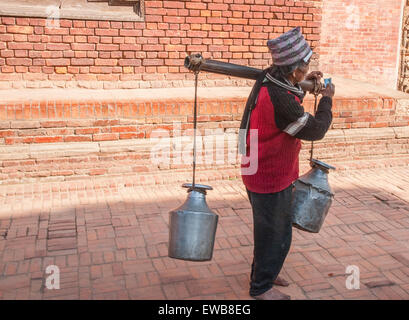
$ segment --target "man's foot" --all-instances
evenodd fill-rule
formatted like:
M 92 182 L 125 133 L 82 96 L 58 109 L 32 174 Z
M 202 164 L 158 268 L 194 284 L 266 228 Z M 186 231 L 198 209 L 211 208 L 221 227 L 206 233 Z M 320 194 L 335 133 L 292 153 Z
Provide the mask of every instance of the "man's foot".
M 289 283 L 284 279 L 278 276 L 277 276 L 276 280 L 274 282 L 275 285 L 286 287 L 289 286 Z
M 258 300 L 291 300 L 291 298 L 290 296 L 280 292 L 276 289 L 272 288 L 271 289 L 260 295 L 252 297 L 255 299 Z

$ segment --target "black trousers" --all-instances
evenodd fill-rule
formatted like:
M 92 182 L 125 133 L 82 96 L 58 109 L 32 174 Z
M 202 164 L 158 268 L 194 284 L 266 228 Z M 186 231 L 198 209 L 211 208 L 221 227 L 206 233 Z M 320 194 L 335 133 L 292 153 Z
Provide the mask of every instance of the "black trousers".
M 248 196 L 253 210 L 254 253 L 250 281 L 250 295 L 255 296 L 259 295 L 271 289 L 275 280 L 280 272 L 291 245 L 292 237 L 292 221 L 290 211 L 292 196 L 292 184 L 289 187 L 279 192 L 266 194 L 255 193 L 247 190 Z

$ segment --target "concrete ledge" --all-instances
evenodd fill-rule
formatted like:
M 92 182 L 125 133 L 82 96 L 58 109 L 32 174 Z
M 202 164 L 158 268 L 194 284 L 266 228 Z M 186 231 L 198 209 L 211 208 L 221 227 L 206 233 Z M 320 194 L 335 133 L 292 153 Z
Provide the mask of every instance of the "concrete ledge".
M 7 146 L 0 146 L 0 160 L 13 160 L 26 159 L 30 158 L 30 147 L 29 145 L 9 146 L 5 145 Z
M 30 17 L 35 17 L 69 19 L 94 20 L 130 21 L 143 21 L 143 17 L 134 12 L 132 7 L 109 6 L 107 2 L 89 2 L 86 0 L 66 0 L 62 1 L 58 0 L 44 0 L 40 1 L 34 0 L 15 0 L 11 1 L 7 0 L 2 0 L 0 3 L 0 15 L 7 16 Z
M 87 155 L 95 154 L 100 152 L 99 144 L 97 142 L 87 143 L 88 142 L 83 143 L 61 143 L 33 144 L 29 146 L 29 150 L 30 158 L 35 159 L 45 158 L 68 157 Z
M 177 138 L 183 143 L 188 144 L 192 142 L 192 136 L 181 136 L 183 137 L 169 138 L 135 139 L 93 142 L 51 143 L 36 144 L 10 145 L 0 146 L 0 159 L 5 160 L 7 154 L 14 159 L 31 158 L 36 158 L 46 154 L 57 156 L 65 156 L 67 157 L 86 154 L 103 153 L 134 152 L 144 150 L 150 150 L 159 139 L 165 144 L 174 145 Z M 403 139 L 409 138 L 409 127 L 399 127 L 395 128 L 370 128 L 329 130 L 323 140 L 314 142 L 317 145 L 323 144 L 342 143 L 350 144 L 360 142 L 378 140 Z M 220 135 L 204 136 L 202 140 L 199 136 L 198 143 L 202 143 L 202 148 L 207 138 L 210 140 L 222 137 L 224 142 L 237 142 L 237 134 L 230 133 Z M 302 142 L 307 146 L 310 142 Z
M 152 150 L 156 150 L 158 140 L 152 139 L 131 139 L 112 141 L 30 144 L 0 146 L 0 184 L 28 182 L 33 182 L 37 180 L 56 181 L 84 179 L 97 176 L 112 176 L 129 175 L 141 177 L 157 177 L 162 174 L 170 175 L 191 170 L 191 154 L 193 137 L 189 136 L 161 138 L 162 147 L 160 149 L 160 156 L 170 156 L 165 163 L 151 160 Z M 409 126 L 399 128 L 377 128 L 343 129 L 330 130 L 324 139 L 314 144 L 314 157 L 326 162 L 336 165 L 338 169 L 347 169 L 352 167 L 369 168 L 393 163 L 401 165 L 409 164 Z M 199 137 L 197 141 L 198 158 L 197 165 L 198 172 L 209 170 L 235 170 L 235 174 L 228 177 L 240 176 L 239 168 L 241 156 L 237 154 L 237 133 L 227 132 L 221 134 Z M 310 142 L 304 142 L 300 155 L 303 170 L 308 168 L 307 162 L 309 158 Z M 218 138 L 222 143 L 217 144 Z
M 396 128 L 391 128 L 393 129 L 396 136 L 396 138 L 400 139 L 401 138 L 409 138 L 409 127 L 394 127 Z
M 120 101 L 122 100 L 153 101 L 173 99 L 179 99 L 191 101 L 194 99 L 194 87 L 183 87 L 181 88 L 163 88 L 141 89 L 81 89 L 77 88 L 55 89 L 22 89 L 0 90 L 0 101 L 5 102 L 38 101 L 99 101 L 103 100 Z M 336 92 L 335 99 L 339 100 L 346 99 L 356 99 L 363 100 L 367 98 L 373 99 L 378 98 L 383 99 L 390 98 L 403 101 L 399 102 L 399 106 L 406 110 L 409 103 L 409 94 L 400 91 L 382 87 L 354 80 L 332 76 L 333 81 L 336 86 Z M 224 99 L 228 98 L 247 99 L 252 87 L 208 87 L 198 86 L 198 97 L 201 99 Z M 313 100 L 313 95 L 307 95 L 306 100 Z
M 346 141 L 347 142 L 356 141 L 354 142 L 361 141 L 375 140 L 384 139 L 394 139 L 396 136 L 395 132 L 393 128 L 364 128 L 360 129 L 350 129 L 342 130 Z
M 149 150 L 152 146 L 150 145 L 151 141 L 148 139 L 128 139 L 130 140 L 114 141 L 104 141 L 97 143 L 99 152 L 104 153 L 130 152 L 135 152 L 145 150 Z

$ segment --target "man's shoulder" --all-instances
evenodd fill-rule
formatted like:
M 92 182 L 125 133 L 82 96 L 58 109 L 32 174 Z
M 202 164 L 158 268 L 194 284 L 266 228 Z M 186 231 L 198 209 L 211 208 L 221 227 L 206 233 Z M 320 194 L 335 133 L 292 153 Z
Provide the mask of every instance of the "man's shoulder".
M 264 85 L 268 90 L 271 96 L 271 98 L 276 97 L 285 97 L 288 99 L 290 99 L 296 97 L 296 95 L 287 89 L 280 86 L 274 83 L 269 81 L 270 82 L 263 83 L 263 87 Z

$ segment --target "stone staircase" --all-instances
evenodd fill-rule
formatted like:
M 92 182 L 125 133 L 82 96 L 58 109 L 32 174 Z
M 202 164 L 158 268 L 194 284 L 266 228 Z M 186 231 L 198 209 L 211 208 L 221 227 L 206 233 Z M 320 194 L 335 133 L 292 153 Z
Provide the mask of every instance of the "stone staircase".
M 194 88 L 190 87 L 126 90 L 53 89 L 28 89 L 0 90 L 0 187 L 27 183 L 100 180 L 115 181 L 129 185 L 158 184 L 173 182 L 183 183 L 190 180 L 192 170 L 193 122 Z M 348 79 L 331 76 L 337 85 L 337 94 L 334 98 L 332 124 L 324 139 L 314 143 L 314 157 L 334 166 L 339 170 L 398 166 L 407 167 L 409 163 L 409 94 Z M 240 178 L 240 156 L 237 152 L 237 136 L 245 104 L 251 87 L 198 87 L 197 179 L 204 182 L 213 179 Z M 300 156 L 300 173 L 309 170 L 310 142 L 304 141 Z M 305 111 L 313 113 L 314 98 L 308 94 L 303 103 Z

